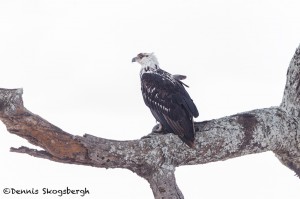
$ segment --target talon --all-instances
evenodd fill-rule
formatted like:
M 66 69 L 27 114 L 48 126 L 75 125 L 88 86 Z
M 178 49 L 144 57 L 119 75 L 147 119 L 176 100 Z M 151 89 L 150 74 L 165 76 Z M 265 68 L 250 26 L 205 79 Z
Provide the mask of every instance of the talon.
M 145 136 L 141 137 L 141 139 L 144 139 L 151 138 L 151 133 Z
M 142 137 L 141 138 L 141 139 L 150 138 L 155 135 L 162 133 L 163 128 L 161 124 L 159 123 L 157 124 L 152 128 L 152 132 L 147 135 L 146 135 Z

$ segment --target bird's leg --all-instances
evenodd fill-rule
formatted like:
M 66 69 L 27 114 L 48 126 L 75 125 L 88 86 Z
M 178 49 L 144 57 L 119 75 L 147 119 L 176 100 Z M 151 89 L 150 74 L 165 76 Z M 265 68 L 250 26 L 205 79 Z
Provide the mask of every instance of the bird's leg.
M 163 129 L 162 125 L 160 124 L 162 123 L 158 123 L 152 128 L 152 132 L 150 133 L 161 133 Z
M 151 138 L 151 136 L 159 134 L 166 134 L 169 132 L 164 131 L 163 126 L 159 123 L 158 123 L 152 128 L 152 132 L 147 135 L 142 137 L 141 139 L 147 138 Z
M 171 132 L 167 132 L 165 128 L 160 124 L 162 123 L 159 123 L 157 124 L 152 128 L 152 132 L 150 133 L 154 134 L 156 133 L 159 134 L 167 134 Z

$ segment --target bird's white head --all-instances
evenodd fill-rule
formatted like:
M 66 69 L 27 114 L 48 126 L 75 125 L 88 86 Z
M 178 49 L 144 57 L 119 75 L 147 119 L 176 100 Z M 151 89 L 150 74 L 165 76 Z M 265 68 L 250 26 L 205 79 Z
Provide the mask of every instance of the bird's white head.
M 153 54 L 155 53 L 139 53 L 137 56 L 132 59 L 132 62 L 138 62 L 140 65 L 141 63 L 142 69 L 150 70 L 148 69 L 154 70 L 159 69 L 159 64 L 155 55 Z

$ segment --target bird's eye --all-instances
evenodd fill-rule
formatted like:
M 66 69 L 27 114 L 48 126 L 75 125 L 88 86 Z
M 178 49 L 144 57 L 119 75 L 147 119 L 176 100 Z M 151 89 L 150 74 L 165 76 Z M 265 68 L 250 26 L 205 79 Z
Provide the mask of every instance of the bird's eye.
M 141 53 L 137 55 L 139 56 L 138 57 L 141 59 L 145 56 Z

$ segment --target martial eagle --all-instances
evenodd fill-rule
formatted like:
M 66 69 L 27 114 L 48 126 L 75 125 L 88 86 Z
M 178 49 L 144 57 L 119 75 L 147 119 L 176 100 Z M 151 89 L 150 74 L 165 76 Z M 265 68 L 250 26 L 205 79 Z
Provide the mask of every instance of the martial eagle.
M 193 121 L 193 117 L 197 118 L 199 114 L 196 106 L 184 87 L 184 86 L 188 86 L 181 81 L 186 78 L 184 75 L 172 75 L 160 68 L 157 59 L 153 53 L 141 53 L 132 59 L 132 62 L 137 62 L 142 65 L 140 73 L 142 95 L 145 103 L 150 109 L 152 114 L 159 123 L 159 131 L 164 132 L 177 134 L 180 139 L 190 147 L 194 148 L 194 135 L 195 133 Z

